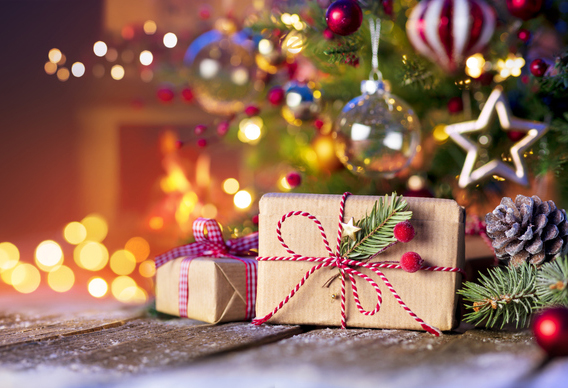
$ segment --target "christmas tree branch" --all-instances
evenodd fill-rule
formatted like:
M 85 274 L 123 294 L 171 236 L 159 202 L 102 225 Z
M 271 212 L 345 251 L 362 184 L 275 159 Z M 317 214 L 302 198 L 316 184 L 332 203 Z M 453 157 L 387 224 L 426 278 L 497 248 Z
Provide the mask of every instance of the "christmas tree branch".
M 568 305 L 568 257 L 562 257 L 548 263 L 544 264 L 538 272 L 536 280 L 536 293 L 540 305 L 545 306 Z

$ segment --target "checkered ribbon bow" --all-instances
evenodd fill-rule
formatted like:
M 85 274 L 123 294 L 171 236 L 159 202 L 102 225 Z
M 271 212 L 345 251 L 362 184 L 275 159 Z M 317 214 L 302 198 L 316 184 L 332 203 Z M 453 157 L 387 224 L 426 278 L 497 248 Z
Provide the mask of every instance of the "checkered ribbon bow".
M 257 264 L 256 259 L 239 257 L 249 255 L 253 249 L 258 249 L 258 232 L 242 237 L 226 241 L 223 238 L 221 230 L 216 220 L 203 218 L 200 217 L 193 222 L 193 234 L 196 241 L 192 243 L 178 247 L 158 256 L 154 260 L 157 268 L 172 260 L 182 257 L 184 258 L 181 264 L 179 284 L 179 311 L 181 317 L 187 317 L 188 291 L 188 277 L 189 267 L 192 260 L 199 257 L 208 257 L 217 258 L 228 257 L 242 262 L 246 268 L 246 319 L 252 319 L 255 310 L 257 275 Z
M 436 336 L 440 335 L 440 330 L 426 323 L 413 312 L 402 300 L 380 268 L 401 269 L 400 265 L 396 264 L 376 262 L 366 262 L 351 260 L 339 255 L 342 237 L 342 225 L 346 199 L 351 194 L 347 192 L 343 194 L 340 204 L 339 221 L 336 252 L 333 252 L 329 244 L 324 228 L 318 219 L 309 213 L 300 211 L 295 211 L 285 214 L 278 223 L 276 231 L 278 239 L 283 247 L 291 256 L 285 257 L 257 257 L 258 261 L 304 261 L 318 263 L 310 269 L 292 291 L 266 316 L 253 319 L 252 324 L 259 325 L 264 323 L 280 310 L 297 292 L 314 272 L 325 267 L 337 267 L 341 273 L 341 328 L 346 329 L 346 280 L 350 281 L 355 303 L 360 313 L 364 315 L 370 316 L 379 312 L 382 302 L 382 293 L 376 282 L 370 277 L 355 268 L 366 268 L 375 273 L 380 278 L 402 308 L 426 331 Z M 296 254 L 284 241 L 281 231 L 282 223 L 288 218 L 294 216 L 301 216 L 310 219 L 317 225 L 329 257 L 309 257 Z M 356 281 L 356 277 L 365 281 L 374 288 L 377 298 L 377 303 L 374 309 L 370 311 L 365 310 L 360 303 Z M 424 266 L 421 270 L 452 272 L 464 272 L 460 269 L 451 267 Z

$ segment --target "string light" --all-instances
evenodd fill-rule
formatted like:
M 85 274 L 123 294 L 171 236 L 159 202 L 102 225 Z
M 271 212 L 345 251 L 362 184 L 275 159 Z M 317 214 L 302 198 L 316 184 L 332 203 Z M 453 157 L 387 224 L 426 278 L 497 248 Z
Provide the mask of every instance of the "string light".
M 168 33 L 166 33 L 163 38 L 163 42 L 164 46 L 168 48 L 172 48 L 176 46 L 178 41 L 178 39 L 176 35 L 174 33 L 170 32 Z
M 234 203 L 237 208 L 242 209 L 246 209 L 250 206 L 252 202 L 252 198 L 251 194 L 247 191 L 245 190 L 241 190 L 236 193 L 234 197 Z
M 62 54 L 60 50 L 56 48 L 52 48 L 48 53 L 48 56 L 49 60 L 51 63 L 56 64 L 62 59 Z
M 57 292 L 66 292 L 70 290 L 73 286 L 75 281 L 75 276 L 73 272 L 69 267 L 63 265 L 58 268 L 49 272 L 48 274 L 47 281 L 50 288 Z
M 88 293 L 94 297 L 99 298 L 105 296 L 108 291 L 108 286 L 107 282 L 103 279 L 99 277 L 93 277 L 95 278 L 91 278 L 88 284 Z
M 144 32 L 148 35 L 154 35 L 157 30 L 157 26 L 155 22 L 151 20 L 147 20 L 144 24 L 143 26 Z
M 83 76 L 85 73 L 85 67 L 83 63 L 79 62 L 76 62 L 72 65 L 71 70 L 72 74 L 76 77 L 78 78 Z
M 21 263 L 12 271 L 11 276 L 11 284 L 18 292 L 23 293 L 30 293 L 36 290 L 39 286 L 41 279 L 39 271 L 36 267 L 30 264 L 26 263 Z
M 105 56 L 108 50 L 107 44 L 101 41 L 97 41 L 93 46 L 93 50 L 95 55 L 99 57 L 101 57 Z
M 58 267 L 63 263 L 63 252 L 61 248 L 58 243 L 52 240 L 46 240 L 39 244 L 35 251 L 35 260 L 36 264 L 41 270 L 45 271 L 49 271 Z
M 120 65 L 114 65 L 111 69 L 111 77 L 116 80 L 120 80 L 124 77 L 125 73 L 125 72 L 124 68 Z
M 108 226 L 104 218 L 97 214 L 92 214 L 85 217 L 80 223 L 85 227 L 87 233 L 86 238 L 87 240 L 99 242 L 103 241 L 107 235 L 108 231 Z
M 85 240 L 87 236 L 87 231 L 84 225 L 78 222 L 72 222 L 67 224 L 63 232 L 64 237 L 67 242 L 71 244 L 75 245 L 79 244 Z
M 223 189 L 225 193 L 230 194 L 234 194 L 238 191 L 240 186 L 238 181 L 234 178 L 227 178 L 223 183 Z
M 153 61 L 153 55 L 150 51 L 146 50 L 145 50 L 141 52 L 139 58 L 141 64 L 145 66 L 146 66 L 150 65 Z
M 12 269 L 18 264 L 20 258 L 20 254 L 18 248 L 13 244 L 9 242 L 2 242 L 0 245 L 0 272 Z

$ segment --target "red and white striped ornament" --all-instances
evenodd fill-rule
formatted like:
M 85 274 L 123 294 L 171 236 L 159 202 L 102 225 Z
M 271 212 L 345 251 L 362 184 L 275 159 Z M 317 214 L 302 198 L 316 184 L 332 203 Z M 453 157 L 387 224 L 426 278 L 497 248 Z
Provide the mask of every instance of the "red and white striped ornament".
M 495 28 L 496 20 L 494 9 L 482 0 L 423 0 L 412 11 L 406 25 L 407 34 L 411 43 L 418 52 L 439 65 L 445 70 L 455 72 L 468 56 L 481 51 L 492 37 Z

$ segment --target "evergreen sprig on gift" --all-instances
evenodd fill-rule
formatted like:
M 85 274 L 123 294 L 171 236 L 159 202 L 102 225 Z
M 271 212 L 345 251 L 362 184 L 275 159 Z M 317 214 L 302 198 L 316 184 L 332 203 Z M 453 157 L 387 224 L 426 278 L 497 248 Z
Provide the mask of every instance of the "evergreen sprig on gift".
M 389 247 L 397 242 L 394 236 L 394 228 L 398 223 L 409 220 L 412 216 L 412 211 L 409 211 L 407 201 L 402 197 L 393 192 L 391 196 L 385 195 L 385 197 L 376 201 L 370 213 L 354 224 L 361 229 L 357 234 L 355 240 L 348 239 L 341 244 L 341 256 L 354 260 L 367 260 L 379 254 Z
M 506 324 L 513 324 L 517 327 L 527 327 L 532 314 L 541 308 L 553 306 L 568 306 L 568 257 L 560 257 L 539 267 L 529 263 L 525 263 L 516 268 L 510 267 L 497 267 L 490 270 L 487 276 L 481 275 L 480 283 L 466 282 L 463 288 L 457 292 L 465 297 L 466 309 L 473 310 L 464 316 L 464 321 L 489 327 L 499 324 L 501 328 Z

